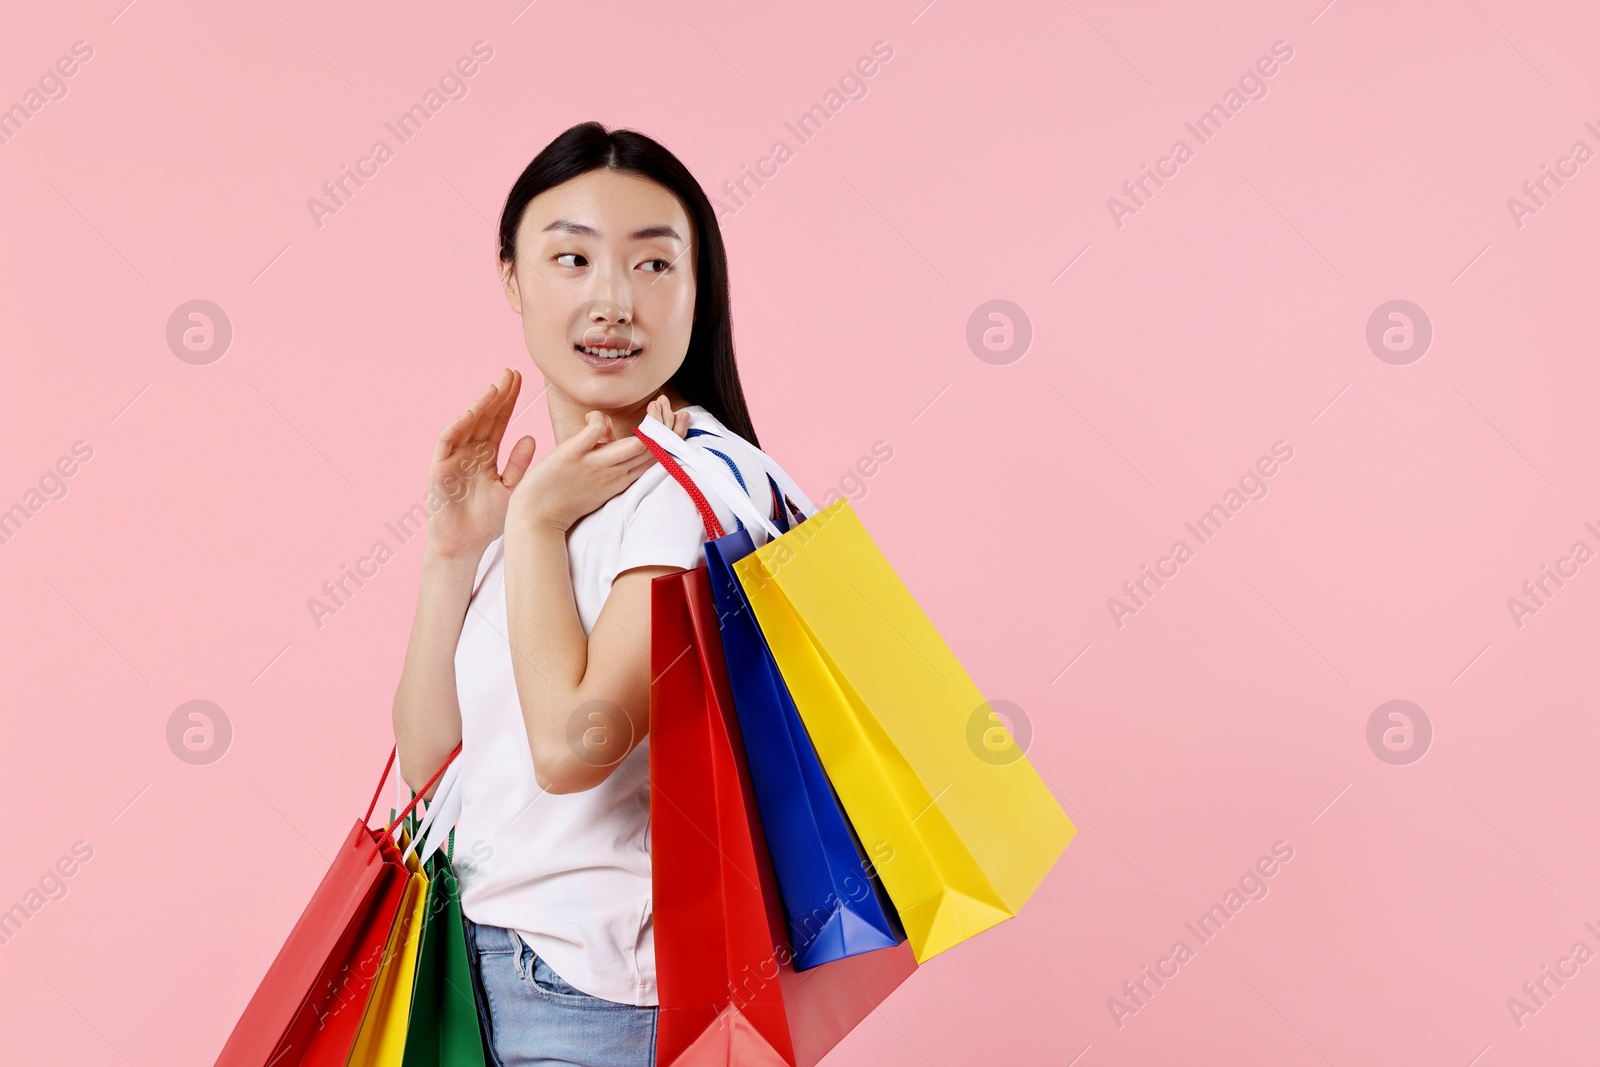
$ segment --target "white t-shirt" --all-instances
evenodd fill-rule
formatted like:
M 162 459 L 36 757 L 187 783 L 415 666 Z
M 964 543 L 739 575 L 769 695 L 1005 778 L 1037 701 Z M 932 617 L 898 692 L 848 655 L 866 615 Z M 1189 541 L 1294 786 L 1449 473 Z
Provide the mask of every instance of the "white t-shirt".
M 536 782 L 508 644 L 502 537 L 486 547 L 454 659 L 462 721 L 461 778 L 462 804 L 455 839 L 463 911 L 472 921 L 513 929 L 571 985 L 592 996 L 632 1005 L 657 1005 L 649 834 L 649 735 L 597 787 L 571 794 L 544 794 Z M 656 462 L 621 493 L 573 525 L 566 539 L 577 610 L 585 633 L 592 631 L 616 576 L 629 568 L 659 564 L 689 569 L 704 564 L 705 525 L 689 494 Z M 735 462 L 755 506 L 773 515 L 773 492 L 752 447 L 699 405 L 688 406 L 692 443 L 714 448 Z M 738 527 L 730 508 L 707 495 L 726 532 Z M 762 530 L 750 530 L 757 546 L 767 539 Z M 692 435 L 698 429 L 718 437 Z

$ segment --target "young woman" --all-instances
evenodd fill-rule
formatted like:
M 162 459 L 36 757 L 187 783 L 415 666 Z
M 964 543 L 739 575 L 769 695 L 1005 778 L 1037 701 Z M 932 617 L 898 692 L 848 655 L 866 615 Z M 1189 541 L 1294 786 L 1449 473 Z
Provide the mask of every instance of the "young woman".
M 498 1064 L 654 1065 L 657 1004 L 652 927 L 648 741 L 651 581 L 700 562 L 706 528 L 691 499 L 631 433 L 649 412 L 681 435 L 716 434 L 715 448 L 737 466 L 755 504 L 772 515 L 777 502 L 751 445 L 757 445 L 734 363 L 724 248 L 712 208 L 697 182 L 671 152 L 639 133 L 584 123 L 562 133 L 529 164 L 511 189 L 499 225 L 500 278 L 544 387 L 555 446 L 534 466 L 535 439 L 522 436 L 497 470 L 499 447 L 521 391 L 522 373 L 509 369 L 439 434 L 429 481 L 447 503 L 431 516 L 418 605 L 392 713 L 402 776 L 414 790 L 424 784 L 460 742 L 462 803 L 455 853 L 480 1012 Z M 713 504 L 727 529 L 737 525 L 731 512 Z

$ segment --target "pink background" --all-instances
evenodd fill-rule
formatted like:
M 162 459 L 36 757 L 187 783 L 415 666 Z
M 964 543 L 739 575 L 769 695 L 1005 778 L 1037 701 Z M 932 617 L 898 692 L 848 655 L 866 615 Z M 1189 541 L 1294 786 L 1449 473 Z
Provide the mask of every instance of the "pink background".
M 700 0 L 592 5 L 171 4 L 113 0 L 14 8 L 0 37 L 0 106 L 17 100 L 80 39 L 94 54 L 1 150 L 1 508 L 17 502 L 80 439 L 94 454 L 0 551 L 3 772 L 13 798 L 0 875 L 0 909 L 17 902 L 80 840 L 94 855 L 0 952 L 0 1019 L 10 1063 L 209 1064 L 363 803 L 391 743 L 389 708 L 414 604 L 421 541 L 398 547 L 382 526 L 421 497 L 431 440 L 505 365 L 530 366 L 493 274 L 493 221 L 514 176 L 557 132 L 590 117 L 658 137 L 714 192 L 785 139 L 795 156 L 724 223 L 741 366 L 762 442 L 819 498 L 881 439 L 894 452 L 855 508 L 986 695 L 1020 706 L 1033 732 L 1030 760 L 1063 795 L 1080 834 L 1019 917 L 929 963 L 832 1055 L 838 1067 L 937 1064 L 1546 1064 L 1596 1056 L 1600 962 L 1589 962 L 1519 1027 L 1506 1002 L 1600 923 L 1595 706 L 1600 564 L 1591 561 L 1519 628 L 1505 602 L 1580 539 L 1600 550 L 1594 325 L 1600 162 L 1590 162 L 1519 228 L 1505 203 L 1600 122 L 1593 11 L 1578 2 L 1112 4 L 831 3 L 768 13 Z M 305 205 L 479 39 L 495 52 L 453 100 L 320 230 Z M 1159 557 L 1278 440 L 1294 458 L 1135 615 L 1115 624 L 1106 601 Z M 169 315 L 194 298 L 218 303 L 235 331 L 225 357 L 202 367 L 178 360 L 164 338 Z M 192 698 L 224 708 L 234 736 L 219 762 L 190 766 L 167 747 L 168 716 Z M 1367 718 L 1391 698 L 1419 704 L 1434 728 L 1424 759 L 1393 766 L 1367 746 Z M 1366 345 L 1368 316 L 1394 298 L 1422 306 L 1435 334 L 1421 360 L 1393 366 Z M 998 298 L 1023 308 L 1034 335 L 1022 359 L 981 361 L 965 340 L 973 311 Z M 1209 945 L 1184 930 L 1279 840 L 1294 854 Z M 1294 53 L 1208 145 L 1184 130 L 1278 40 Z M 809 144 L 785 129 L 881 39 L 894 54 Z M 319 630 L 305 602 L 381 537 L 397 555 Z M 1196 154 L 1119 229 L 1105 202 L 1182 137 Z M 1195 956 L 1120 1028 L 1107 1002 L 1183 937 Z M 538 402 L 511 426 L 550 442 Z

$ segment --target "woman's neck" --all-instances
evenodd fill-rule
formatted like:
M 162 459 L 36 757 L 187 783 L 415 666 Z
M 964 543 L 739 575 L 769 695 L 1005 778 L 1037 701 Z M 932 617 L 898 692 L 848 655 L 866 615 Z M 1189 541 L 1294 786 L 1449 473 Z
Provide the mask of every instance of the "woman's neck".
M 555 387 L 547 380 L 546 398 L 556 447 L 583 428 L 585 414 L 591 410 L 599 410 L 610 417 L 615 433 L 615 439 L 620 440 L 632 435 L 634 430 L 644 419 L 649 404 L 657 395 L 665 394 L 675 411 L 688 406 L 688 402 L 670 382 L 631 405 L 620 408 L 594 408 L 577 402 Z

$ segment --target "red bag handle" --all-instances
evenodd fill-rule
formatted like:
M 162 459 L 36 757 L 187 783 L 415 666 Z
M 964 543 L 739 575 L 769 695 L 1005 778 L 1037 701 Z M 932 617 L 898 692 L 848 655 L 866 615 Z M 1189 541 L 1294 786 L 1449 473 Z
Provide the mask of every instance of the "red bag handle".
M 411 801 L 385 828 L 385 833 L 392 833 L 394 827 L 406 818 L 426 793 L 437 783 L 456 756 L 460 753 L 462 745 L 459 741 L 444 763 L 423 788 L 415 793 Z M 395 761 L 398 747 L 394 746 L 389 757 L 368 809 L 362 821 L 364 825 L 369 823 L 385 782 Z
M 701 491 L 673 457 L 660 445 L 637 429 L 633 433 L 649 450 L 676 481 L 687 491 L 694 502 L 704 522 L 708 538 L 714 540 L 723 536 L 724 531 L 712 508 Z

